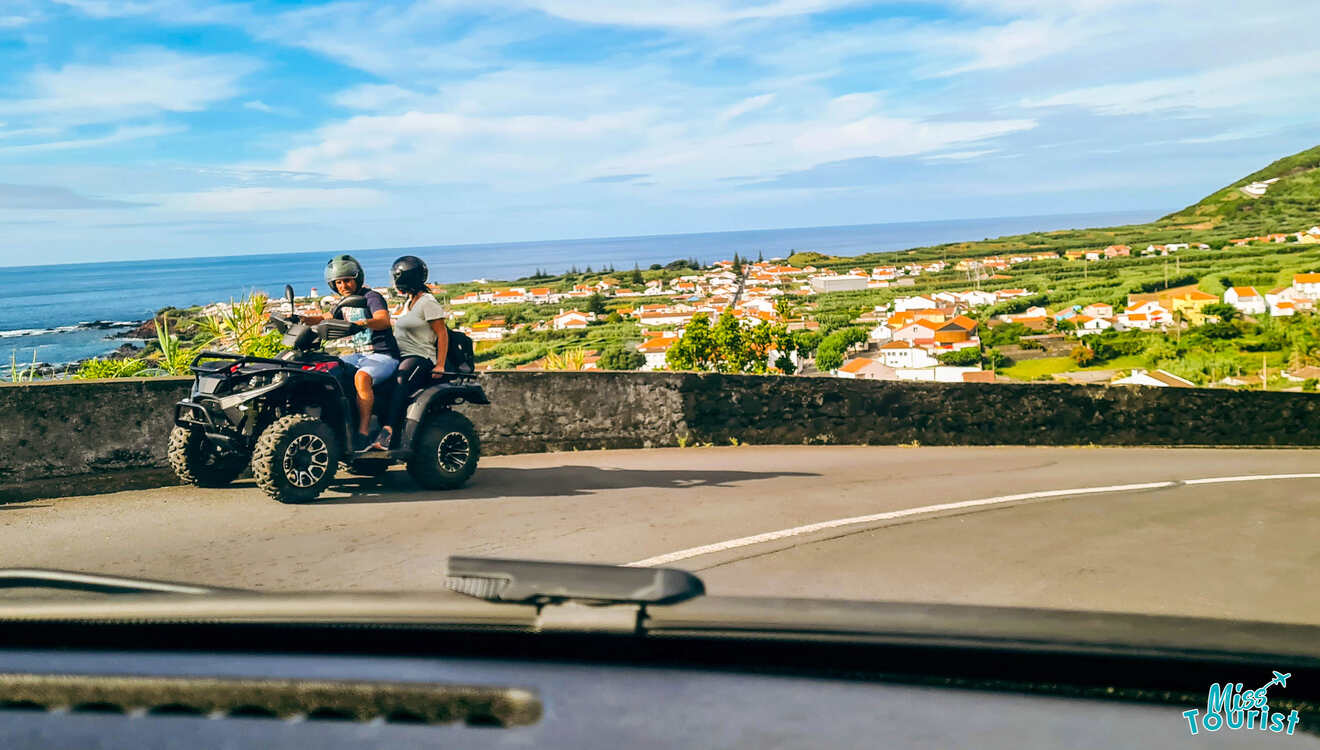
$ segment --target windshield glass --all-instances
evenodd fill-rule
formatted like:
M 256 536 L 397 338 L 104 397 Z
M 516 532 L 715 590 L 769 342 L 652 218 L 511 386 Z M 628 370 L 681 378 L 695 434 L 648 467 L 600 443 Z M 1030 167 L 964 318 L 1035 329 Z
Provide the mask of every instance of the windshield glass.
M 1317 55 L 1299 32 L 1320 22 L 1313 3 L 806 2 L 534 3 L 111 3 L 23 0 L 0 15 L 0 227 L 0 406 L 0 567 L 57 569 L 258 591 L 443 590 L 450 554 L 678 568 L 698 573 L 710 594 L 858 599 L 1163 614 L 1320 624 L 1320 600 L 1303 585 L 1314 567 L 1320 360 L 1320 146 L 1316 146 Z

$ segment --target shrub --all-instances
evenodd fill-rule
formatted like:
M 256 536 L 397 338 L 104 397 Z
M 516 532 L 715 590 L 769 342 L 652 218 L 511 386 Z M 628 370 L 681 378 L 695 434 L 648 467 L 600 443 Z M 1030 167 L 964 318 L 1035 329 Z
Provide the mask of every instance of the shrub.
M 970 366 L 978 364 L 981 359 L 981 351 L 976 347 L 967 347 L 953 351 L 939 354 L 936 358 L 943 364 L 953 366 Z

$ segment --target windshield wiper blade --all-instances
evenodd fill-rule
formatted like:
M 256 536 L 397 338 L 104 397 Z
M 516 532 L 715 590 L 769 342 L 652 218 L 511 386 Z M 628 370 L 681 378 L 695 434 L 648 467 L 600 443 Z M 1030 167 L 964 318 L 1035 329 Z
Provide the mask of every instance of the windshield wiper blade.
M 701 596 L 706 592 L 700 579 L 688 572 L 670 568 L 652 568 L 475 557 L 451 556 L 448 561 L 447 586 L 454 591 L 489 601 L 542 605 L 569 602 L 601 604 L 671 604 Z
M 26 588 L 59 589 L 111 594 L 131 594 L 154 593 L 203 595 L 232 592 L 237 590 L 134 578 L 101 575 L 51 569 L 32 569 L 13 568 L 0 570 L 0 588 Z

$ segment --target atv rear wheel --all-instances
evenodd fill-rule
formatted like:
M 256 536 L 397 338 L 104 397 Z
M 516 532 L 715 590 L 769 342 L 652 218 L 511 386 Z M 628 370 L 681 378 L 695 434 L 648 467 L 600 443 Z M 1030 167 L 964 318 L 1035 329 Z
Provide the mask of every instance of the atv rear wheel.
M 424 488 L 438 490 L 456 489 L 464 485 L 475 471 L 480 455 L 480 441 L 473 423 L 460 413 L 446 410 L 427 418 L 413 446 L 413 454 L 407 464 L 407 470 L 414 480 Z
M 175 425 L 169 435 L 167 453 L 169 463 L 175 474 L 183 483 L 203 487 L 222 487 L 231 483 L 247 466 L 249 457 L 242 453 L 225 451 L 206 437 L 203 431 Z
M 252 461 L 253 475 L 258 486 L 270 497 L 284 503 L 300 503 L 312 501 L 321 494 L 334 478 L 338 464 L 336 441 L 330 427 L 320 420 L 306 415 L 296 414 L 279 418 L 263 431 L 257 442 Z

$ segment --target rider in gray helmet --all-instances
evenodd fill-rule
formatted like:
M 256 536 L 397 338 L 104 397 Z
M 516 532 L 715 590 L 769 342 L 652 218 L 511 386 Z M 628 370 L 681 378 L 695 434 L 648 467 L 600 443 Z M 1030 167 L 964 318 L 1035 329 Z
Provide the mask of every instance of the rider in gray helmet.
M 359 452 L 368 448 L 372 441 L 369 433 L 370 419 L 375 403 L 373 385 L 393 376 L 399 362 L 399 351 L 392 329 L 392 324 L 387 303 L 382 295 L 366 286 L 362 265 L 350 255 L 344 254 L 331 259 L 325 267 L 325 278 L 331 289 L 343 298 L 359 294 L 365 298 L 367 308 L 336 306 L 331 317 L 349 321 L 363 329 L 346 339 L 352 348 L 351 352 L 341 355 L 340 359 L 357 368 L 354 381 L 359 410 L 359 427 L 353 438 L 352 451 Z M 324 319 L 321 315 L 311 314 L 302 316 L 305 323 L 314 324 Z

